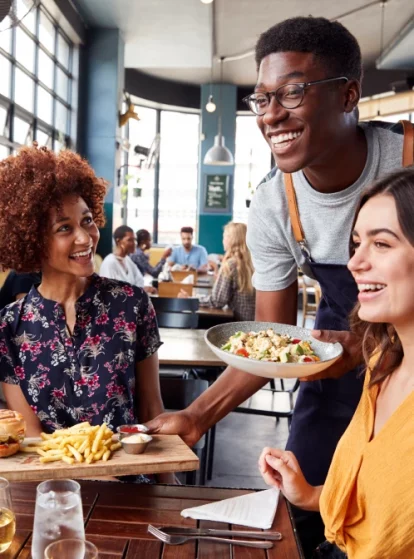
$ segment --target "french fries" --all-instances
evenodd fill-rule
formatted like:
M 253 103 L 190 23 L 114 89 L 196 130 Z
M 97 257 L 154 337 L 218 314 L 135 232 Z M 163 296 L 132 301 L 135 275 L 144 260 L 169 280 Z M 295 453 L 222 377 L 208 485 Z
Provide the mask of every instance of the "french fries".
M 114 434 L 105 423 L 99 426 L 91 426 L 88 421 L 69 428 L 57 430 L 52 434 L 41 433 L 41 441 L 26 446 L 22 446 L 21 451 L 40 454 L 40 462 L 45 463 L 58 461 L 62 461 L 70 465 L 84 462 L 88 464 L 101 460 L 108 461 L 113 453 L 121 447 L 121 443 L 113 441 L 112 437 Z

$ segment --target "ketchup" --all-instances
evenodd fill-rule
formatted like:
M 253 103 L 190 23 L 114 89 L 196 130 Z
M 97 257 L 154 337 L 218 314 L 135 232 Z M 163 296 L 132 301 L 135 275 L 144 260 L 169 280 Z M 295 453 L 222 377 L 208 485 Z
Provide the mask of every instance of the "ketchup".
M 123 433 L 140 433 L 141 431 L 138 427 L 134 426 L 126 426 L 119 430 Z

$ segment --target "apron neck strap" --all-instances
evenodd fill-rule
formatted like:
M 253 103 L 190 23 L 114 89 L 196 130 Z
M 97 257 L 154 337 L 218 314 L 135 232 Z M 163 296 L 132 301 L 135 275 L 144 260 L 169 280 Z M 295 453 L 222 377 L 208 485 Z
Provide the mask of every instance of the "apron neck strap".
M 296 241 L 300 244 L 306 242 L 301 223 L 298 208 L 296 195 L 293 183 L 292 175 L 289 173 L 284 173 L 283 177 L 287 199 L 290 218 L 291 223 L 294 236 Z
M 291 173 L 284 173 L 283 175 L 290 219 L 295 240 L 302 246 L 306 246 L 306 241 L 302 226 L 300 219 L 296 195 L 293 183 L 293 179 Z M 414 125 L 410 122 L 406 120 L 401 120 L 400 123 L 402 124 L 404 133 L 403 151 L 402 162 L 404 167 L 411 166 L 414 162 Z
M 411 166 L 414 162 L 414 128 L 412 123 L 406 120 L 399 120 L 403 127 L 404 136 L 403 151 L 402 161 L 403 167 Z

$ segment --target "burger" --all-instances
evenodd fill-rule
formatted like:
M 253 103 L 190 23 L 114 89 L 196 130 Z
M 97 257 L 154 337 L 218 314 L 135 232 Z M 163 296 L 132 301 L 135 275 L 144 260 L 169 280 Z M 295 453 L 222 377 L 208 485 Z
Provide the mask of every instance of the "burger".
M 0 409 L 0 458 L 10 456 L 18 452 L 20 448 L 20 442 L 24 439 L 25 435 L 26 425 L 23 416 L 18 412 L 4 409 Z

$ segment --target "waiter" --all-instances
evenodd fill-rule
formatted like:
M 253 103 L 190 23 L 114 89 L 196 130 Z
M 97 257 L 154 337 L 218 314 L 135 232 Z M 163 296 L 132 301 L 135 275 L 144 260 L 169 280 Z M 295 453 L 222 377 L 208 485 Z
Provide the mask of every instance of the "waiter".
M 346 267 L 349 257 L 349 242 L 355 208 L 362 190 L 380 176 L 402 166 L 404 134 L 403 126 L 376 122 L 358 123 L 357 105 L 361 94 L 362 64 L 359 46 L 355 38 L 339 23 L 320 18 L 300 17 L 281 22 L 262 34 L 256 46 L 258 78 L 254 93 L 245 98 L 249 107 L 256 116 L 258 125 L 271 150 L 277 166 L 257 189 L 250 207 L 248 229 L 248 243 L 255 267 L 254 284 L 256 291 L 256 320 L 297 324 L 297 276 L 299 268 L 321 284 L 323 295 L 315 326 L 323 331 L 314 335 L 325 341 L 340 341 L 345 347 L 344 359 L 324 373 L 331 378 L 302 383 L 296 404 L 287 448 L 294 452 L 309 483 L 323 485 L 337 443 L 348 424 L 358 403 L 364 380 L 355 368 L 361 359 L 356 341 L 348 331 L 348 314 L 357 300 L 357 287 Z M 181 434 L 190 445 L 225 415 L 263 386 L 268 381 L 228 367 L 213 385 L 185 411 L 161 416 L 148 424 L 154 432 Z M 320 514 L 296 511 L 298 530 L 307 558 L 324 538 Z M 407 123 L 409 142 L 413 128 Z

